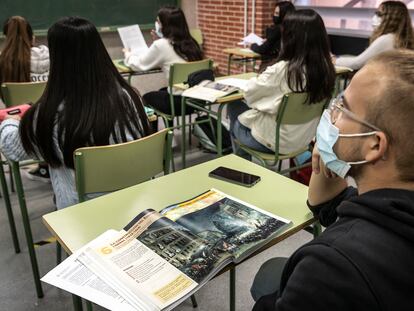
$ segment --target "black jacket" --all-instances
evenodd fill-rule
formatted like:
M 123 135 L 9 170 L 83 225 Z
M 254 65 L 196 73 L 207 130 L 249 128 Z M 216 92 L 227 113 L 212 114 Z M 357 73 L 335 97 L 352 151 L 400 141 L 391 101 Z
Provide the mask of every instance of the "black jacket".
M 263 60 L 268 60 L 276 58 L 278 56 L 280 48 L 281 34 L 280 27 L 278 24 L 273 26 L 266 29 L 266 40 L 261 45 L 253 44 L 250 46 L 251 50 L 261 55 Z
M 256 304 L 253 310 L 319 310 L 351 311 L 360 310 L 366 311 L 381 310 L 414 310 L 414 191 L 391 189 L 374 190 L 358 196 L 354 188 L 348 188 L 331 202 L 315 207 L 315 211 L 323 224 L 328 226 L 338 215 L 338 220 L 331 225 L 317 238 L 297 250 L 288 261 L 283 272 L 279 292 L 262 298 Z

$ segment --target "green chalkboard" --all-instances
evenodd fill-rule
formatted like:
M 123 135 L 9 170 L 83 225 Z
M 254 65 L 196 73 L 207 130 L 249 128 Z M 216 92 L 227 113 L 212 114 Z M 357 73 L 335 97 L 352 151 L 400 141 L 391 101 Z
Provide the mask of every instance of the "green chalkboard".
M 30 23 L 35 31 L 45 31 L 56 21 L 60 18 L 66 16 L 80 16 L 88 19 L 102 30 L 108 29 L 109 27 L 136 24 L 145 25 L 154 23 L 157 11 L 161 6 L 169 4 L 176 5 L 178 0 L 0 0 L 0 23 L 2 24 L 9 16 L 16 15 L 24 16 Z

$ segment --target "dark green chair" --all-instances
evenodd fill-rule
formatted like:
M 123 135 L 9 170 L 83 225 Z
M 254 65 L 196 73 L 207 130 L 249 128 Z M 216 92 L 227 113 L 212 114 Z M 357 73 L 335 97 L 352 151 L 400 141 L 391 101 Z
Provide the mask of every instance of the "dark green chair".
M 43 297 L 43 292 L 40 280 L 40 276 L 35 252 L 33 242 L 31 227 L 26 205 L 23 186 L 20 173 L 20 167 L 34 164 L 40 162 L 36 160 L 30 160 L 18 162 L 11 161 L 5 162 L 1 161 L 1 165 L 8 163 L 11 171 L 10 178 L 10 185 L 13 191 L 14 187 L 12 186 L 15 184 L 18 197 L 27 244 L 29 252 L 36 290 L 39 298 Z M 10 107 L 26 103 L 35 103 L 42 95 L 46 85 L 46 82 L 33 83 L 29 82 L 25 82 L 23 83 L 3 83 L 1 86 L 1 90 L 5 106 Z M 3 168 L 0 169 L 0 180 L 4 199 L 7 211 L 12 234 L 13 241 L 16 252 L 19 252 L 18 240 L 15 228 L 13 214 L 11 210 L 9 195 Z
M 256 159 L 265 167 L 275 166 L 279 163 L 278 171 L 283 174 L 305 167 L 305 165 L 291 167 L 288 169 L 281 171 L 281 164 L 283 160 L 289 159 L 293 159 L 306 151 L 311 151 L 311 145 L 301 146 L 296 150 L 288 154 L 282 154 L 279 152 L 280 146 L 280 133 L 282 125 L 298 125 L 306 123 L 316 118 L 320 118 L 329 100 L 325 100 L 314 104 L 308 105 L 308 93 L 290 93 L 285 95 L 284 95 L 278 112 L 276 116 L 275 152 L 270 153 L 257 151 L 242 144 L 236 140 L 236 147 L 243 150 Z

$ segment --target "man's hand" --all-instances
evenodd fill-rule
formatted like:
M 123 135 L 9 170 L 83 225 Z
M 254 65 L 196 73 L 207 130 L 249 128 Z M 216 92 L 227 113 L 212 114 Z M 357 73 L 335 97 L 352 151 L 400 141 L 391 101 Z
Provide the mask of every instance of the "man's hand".
M 347 183 L 344 179 L 340 178 L 326 167 L 321 159 L 318 148 L 317 144 L 315 144 L 312 155 L 312 174 L 309 185 L 308 194 L 308 201 L 310 205 L 315 206 L 328 201 L 332 199 L 340 193 L 347 187 Z
M 337 175 L 327 168 L 324 164 L 320 156 L 320 154 L 316 143 L 315 145 L 312 154 L 312 169 L 313 173 L 317 175 L 321 172 L 323 173 L 326 178 L 335 178 L 338 176 Z

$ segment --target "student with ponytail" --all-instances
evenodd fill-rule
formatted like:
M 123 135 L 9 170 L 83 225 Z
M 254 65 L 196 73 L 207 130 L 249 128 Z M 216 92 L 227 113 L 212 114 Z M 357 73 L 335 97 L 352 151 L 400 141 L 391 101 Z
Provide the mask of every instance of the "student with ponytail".
M 22 16 L 12 16 L 5 21 L 3 28 L 3 33 L 6 38 L 0 57 L 0 83 L 7 82 L 34 82 L 47 81 L 49 72 L 49 49 L 44 45 L 34 46 L 35 38 L 30 24 Z
M 73 152 L 78 148 L 88 146 L 100 146 L 124 142 L 146 136 L 151 132 L 149 124 L 140 95 L 121 77 L 110 58 L 95 26 L 85 19 L 76 17 L 66 17 L 55 23 L 48 31 L 48 44 L 51 56 L 50 75 L 45 91 L 40 99 L 26 112 L 21 121 L 13 117 L 2 122 L 0 126 L 0 144 L 2 153 L 11 160 L 19 161 L 29 157 L 42 158 L 49 166 L 51 180 L 56 199 L 57 209 L 62 208 L 78 203 L 78 197 L 75 186 Z

